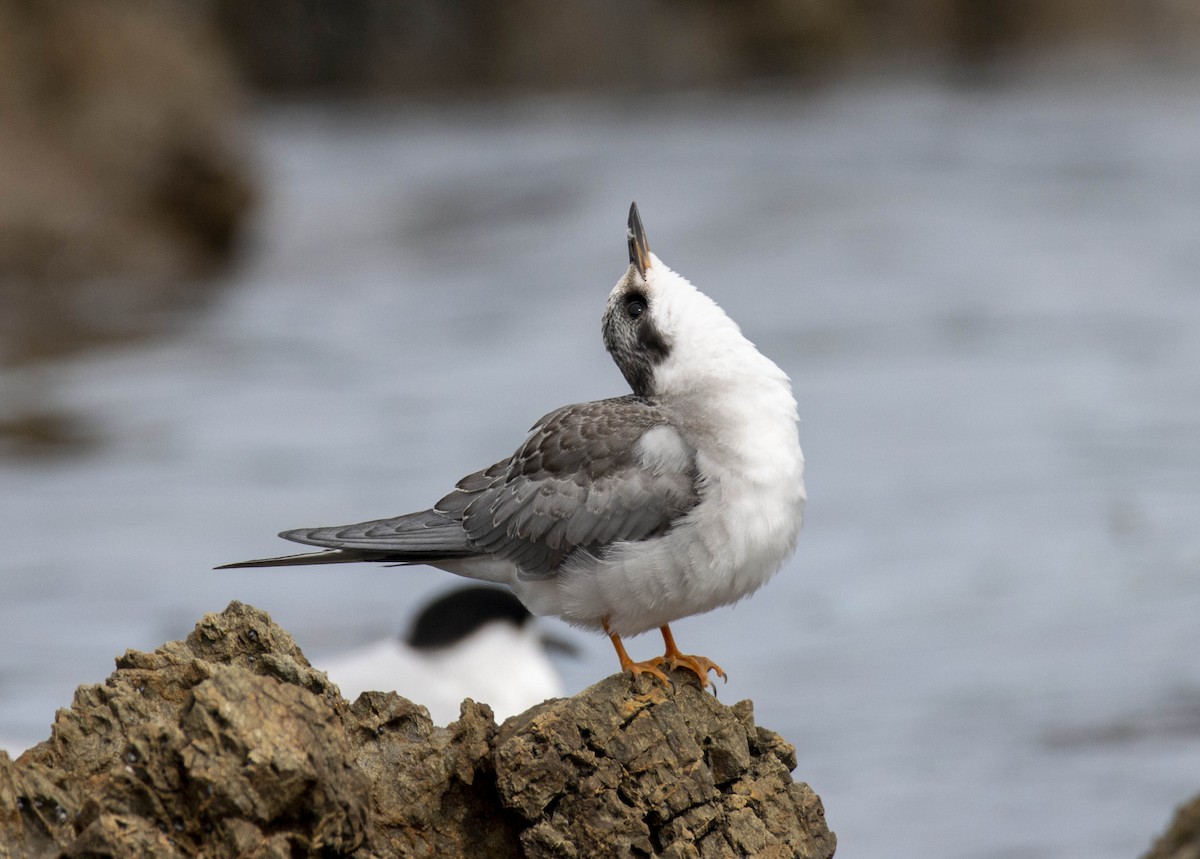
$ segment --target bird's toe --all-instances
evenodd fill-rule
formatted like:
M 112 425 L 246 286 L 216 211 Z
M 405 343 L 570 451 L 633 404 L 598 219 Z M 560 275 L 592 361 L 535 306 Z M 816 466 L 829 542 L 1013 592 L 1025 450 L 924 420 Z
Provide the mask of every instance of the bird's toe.
M 718 664 L 703 656 L 676 653 L 666 655 L 660 660 L 660 664 L 666 664 L 671 671 L 681 667 L 695 674 L 703 689 L 709 685 L 708 672 L 713 671 L 727 683 L 728 678 L 726 673 Z
M 648 675 L 662 684 L 665 688 L 670 689 L 674 688 L 674 685 L 670 678 L 658 666 L 661 660 L 652 660 L 641 662 L 631 662 L 623 666 L 623 670 L 632 674 L 635 679 L 644 674 Z

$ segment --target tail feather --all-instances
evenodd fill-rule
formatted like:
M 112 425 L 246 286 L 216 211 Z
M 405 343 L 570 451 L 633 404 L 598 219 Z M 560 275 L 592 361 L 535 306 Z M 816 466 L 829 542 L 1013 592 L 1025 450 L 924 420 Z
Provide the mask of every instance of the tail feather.
M 296 542 L 320 547 L 403 557 L 410 556 L 435 558 L 464 557 L 475 553 L 461 521 L 431 509 L 396 517 L 337 526 L 295 529 L 279 533 L 282 538 Z
M 390 558 L 386 554 L 340 550 L 326 551 L 252 560 L 222 565 L 213 569 L 223 569 L 273 567 L 332 564 L 371 561 L 401 561 L 402 559 Z
M 479 554 L 470 544 L 461 522 L 447 515 L 431 509 L 393 518 L 339 526 L 299 529 L 282 532 L 280 536 L 291 541 L 319 547 L 326 551 L 254 560 L 224 565 L 215 569 L 289 566 L 363 562 L 384 562 L 396 564 L 412 564 L 433 563 L 463 559 Z

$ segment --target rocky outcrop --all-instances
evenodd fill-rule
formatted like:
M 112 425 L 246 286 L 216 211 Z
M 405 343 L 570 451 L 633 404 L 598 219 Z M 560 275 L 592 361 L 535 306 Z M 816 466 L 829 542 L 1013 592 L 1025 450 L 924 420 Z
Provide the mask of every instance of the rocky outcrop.
M 392 693 L 369 692 L 348 704 L 323 673 L 311 667 L 291 637 L 260 610 L 234 602 L 222 614 L 206 615 L 185 641 L 170 642 L 152 653 L 126 652 L 105 684 L 79 687 L 71 708 L 59 712 L 50 738 L 13 762 L 0 752 L 0 854 L 17 856 L 116 857 L 277 857 L 351 855 L 360 857 L 833 856 L 835 843 L 816 793 L 790 777 L 796 754 L 779 736 L 754 724 L 750 702 L 725 707 L 681 673 L 672 690 L 624 675 L 613 676 L 571 698 L 548 701 L 497 726 L 487 706 L 465 701 L 459 719 L 446 727 L 434 727 L 423 708 Z
M 1200 859 L 1200 794 L 1178 809 L 1168 830 L 1156 842 L 1151 850 L 1145 855 L 1144 859 Z

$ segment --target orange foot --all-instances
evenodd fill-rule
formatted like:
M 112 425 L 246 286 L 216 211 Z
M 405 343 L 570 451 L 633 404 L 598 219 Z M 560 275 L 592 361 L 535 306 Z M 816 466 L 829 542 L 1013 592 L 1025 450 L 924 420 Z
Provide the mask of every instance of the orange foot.
M 605 631 L 609 636 L 617 653 L 622 670 L 631 673 L 635 679 L 642 674 L 648 674 L 660 682 L 667 688 L 674 688 L 671 679 L 657 666 L 663 661 L 661 659 L 639 662 L 635 662 L 629 657 L 619 636 L 609 628 L 607 618 L 604 618 L 603 623 Z
M 659 629 L 663 636 L 666 649 L 664 656 L 659 659 L 659 663 L 666 663 L 671 670 L 678 668 L 684 668 L 693 672 L 699 680 L 703 689 L 709 685 L 708 672 L 715 671 L 717 675 L 727 682 L 728 678 L 724 670 L 716 663 L 702 656 L 684 654 L 679 651 L 668 625 L 664 625 Z
M 630 660 L 621 664 L 622 669 L 632 674 L 635 678 L 643 674 L 648 674 L 660 682 L 667 688 L 673 688 L 674 684 L 667 675 L 658 666 L 662 660 L 649 660 L 641 662 L 634 662 Z

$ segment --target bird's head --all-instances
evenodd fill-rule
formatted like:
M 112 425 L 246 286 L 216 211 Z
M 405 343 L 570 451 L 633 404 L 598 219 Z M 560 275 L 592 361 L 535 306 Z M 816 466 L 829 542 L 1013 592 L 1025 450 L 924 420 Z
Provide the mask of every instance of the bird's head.
M 730 380 L 747 371 L 763 371 L 761 361 L 778 372 L 742 335 L 738 327 L 715 302 L 651 253 L 635 202 L 630 209 L 628 235 L 630 266 L 609 295 L 602 325 L 604 344 L 635 394 L 647 397 L 701 390 L 709 383 Z

